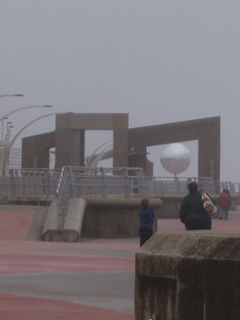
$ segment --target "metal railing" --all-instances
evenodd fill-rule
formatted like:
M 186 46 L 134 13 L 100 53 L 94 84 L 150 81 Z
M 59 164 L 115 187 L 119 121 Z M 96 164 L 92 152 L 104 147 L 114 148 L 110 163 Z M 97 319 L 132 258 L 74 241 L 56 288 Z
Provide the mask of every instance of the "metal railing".
M 200 191 L 204 191 L 211 195 L 218 194 L 224 189 L 228 189 L 231 194 L 240 193 L 240 183 L 234 183 L 227 181 L 215 181 L 209 177 L 191 177 L 193 178 L 185 177 L 178 178 L 170 177 L 146 177 L 148 190 L 149 194 L 154 195 L 174 194 L 178 194 L 183 195 L 188 193 L 187 185 L 191 181 L 195 181 L 198 185 Z
M 215 185 L 218 186 L 218 190 L 223 191 L 221 190 L 225 189 L 229 190 L 231 194 L 238 193 L 240 193 L 240 183 L 233 183 L 229 181 L 218 181 L 220 182 L 215 182 Z
M 5 196 L 44 195 L 48 197 L 55 194 L 63 171 L 64 172 L 70 168 L 71 174 L 71 178 L 70 182 L 75 196 L 80 196 L 84 194 L 93 195 L 98 195 L 104 197 L 116 194 L 122 195 L 126 197 L 130 197 L 132 193 L 136 193 L 141 197 L 148 196 L 146 180 L 144 172 L 141 168 L 102 168 L 80 167 L 63 167 L 63 170 L 39 169 L 13 169 L 0 171 L 0 195 Z
M 38 196 L 40 195 L 44 195 L 48 197 L 55 194 L 56 190 L 59 180 L 61 170 L 39 169 L 38 170 L 32 169 L 17 169 L 15 170 L 12 169 L 8 170 L 4 170 L 0 171 L 0 196 L 29 196 L 34 195 Z
M 143 181 L 144 173 L 143 169 L 139 168 L 132 168 L 122 167 L 112 168 L 108 168 L 76 167 L 72 167 L 72 175 L 73 179 L 74 191 L 75 196 L 88 195 L 96 195 L 104 197 L 111 195 L 121 195 L 127 198 L 131 197 L 131 194 L 136 193 L 141 197 L 148 196 L 147 188 L 144 188 Z
M 62 229 L 70 198 L 73 197 L 80 197 L 84 195 L 90 195 L 102 197 L 107 197 L 113 195 L 123 196 L 127 198 L 139 196 L 137 197 L 159 196 L 167 194 L 174 194 L 183 195 L 188 193 L 187 186 L 190 181 L 197 181 L 200 191 L 204 191 L 212 195 L 217 194 L 224 189 L 228 189 L 231 194 L 236 193 L 240 193 L 240 184 L 231 182 L 215 181 L 211 178 L 207 177 L 178 178 L 174 177 L 146 177 L 142 168 L 108 168 L 78 167 L 68 166 L 61 169 L 63 170 L 39 169 L 26 169 L 6 170 L 0 171 L 0 195 L 13 197 L 16 196 L 55 196 L 56 200 L 58 217 L 58 227 Z
M 58 225 L 58 229 L 59 229 L 63 228 L 65 216 L 66 216 L 69 202 L 71 197 L 73 197 L 73 183 L 71 167 L 69 165 L 68 167 L 64 167 L 62 168 L 60 176 L 59 181 L 55 195 L 57 208 Z
M 199 186 L 199 190 L 205 191 L 206 192 L 210 194 L 215 194 L 218 189 L 218 188 L 212 178 L 208 177 L 191 177 L 193 178 L 185 177 L 178 178 L 174 177 L 147 177 L 147 183 L 148 189 L 150 194 L 158 195 L 169 194 L 184 194 L 188 193 L 188 191 L 187 186 L 190 181 L 195 181 Z
M 63 171 L 67 170 L 71 178 L 68 186 L 72 188 L 73 196 L 90 195 L 105 197 L 112 195 L 120 195 L 126 197 L 137 196 L 142 197 L 146 197 L 150 195 L 177 194 L 188 194 L 187 185 L 190 181 L 195 181 L 199 184 L 199 189 L 210 194 L 214 194 L 218 193 L 224 189 L 228 189 L 231 194 L 240 192 L 240 184 L 227 181 L 214 181 L 208 177 L 184 177 L 179 178 L 169 177 L 149 177 L 145 176 L 144 171 L 140 168 L 109 168 L 75 167 L 71 166 L 61 169 L 13 169 L 0 171 L 0 196 L 6 196 L 43 195 L 47 197 L 55 195 Z

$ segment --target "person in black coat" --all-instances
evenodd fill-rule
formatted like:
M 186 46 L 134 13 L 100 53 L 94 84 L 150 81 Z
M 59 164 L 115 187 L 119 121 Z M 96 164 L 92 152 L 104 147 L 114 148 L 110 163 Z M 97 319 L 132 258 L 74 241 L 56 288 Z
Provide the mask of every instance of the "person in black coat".
M 181 204 L 179 213 L 180 215 L 181 222 L 184 223 L 187 230 L 196 230 L 211 229 L 212 222 L 211 218 L 204 208 L 203 206 L 202 197 L 202 193 L 198 191 L 198 184 L 195 182 L 190 182 L 188 185 L 189 194 L 185 197 L 184 198 Z

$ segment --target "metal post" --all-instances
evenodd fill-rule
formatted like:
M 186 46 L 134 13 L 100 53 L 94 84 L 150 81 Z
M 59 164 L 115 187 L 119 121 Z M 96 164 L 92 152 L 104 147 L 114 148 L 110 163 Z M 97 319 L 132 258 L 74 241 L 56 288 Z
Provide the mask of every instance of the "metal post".
M 101 166 L 100 171 L 102 178 L 102 197 L 106 198 L 107 196 L 107 191 L 106 178 L 105 173 L 103 167 L 102 168 Z

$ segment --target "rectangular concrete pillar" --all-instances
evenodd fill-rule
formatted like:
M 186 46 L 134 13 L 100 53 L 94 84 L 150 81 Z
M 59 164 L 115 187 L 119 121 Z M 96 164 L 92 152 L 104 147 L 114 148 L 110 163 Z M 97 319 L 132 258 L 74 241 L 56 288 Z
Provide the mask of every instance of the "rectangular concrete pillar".
M 50 133 L 46 133 L 24 138 L 22 140 L 22 168 L 49 168 L 49 161 L 50 157 L 49 153 L 49 149 L 55 146 L 55 132 L 48 132 Z
M 84 153 L 85 139 L 85 131 L 81 130 L 60 129 L 56 131 L 56 162 L 55 167 L 58 168 L 69 165 L 76 166 L 84 166 L 85 162 L 84 157 L 85 157 Z

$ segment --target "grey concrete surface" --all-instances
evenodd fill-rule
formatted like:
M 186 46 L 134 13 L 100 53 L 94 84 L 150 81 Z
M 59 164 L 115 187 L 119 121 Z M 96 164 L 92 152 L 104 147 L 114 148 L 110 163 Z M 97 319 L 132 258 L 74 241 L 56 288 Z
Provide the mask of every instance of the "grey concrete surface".
M 94 272 L 78 273 L 55 273 L 19 274 L 4 274 L 0 275 L 0 280 L 1 292 L 26 296 L 33 297 L 53 299 L 95 306 L 109 309 L 130 314 L 134 314 L 134 287 L 135 275 L 134 271 L 126 271 L 116 272 L 110 271 L 98 273 Z

